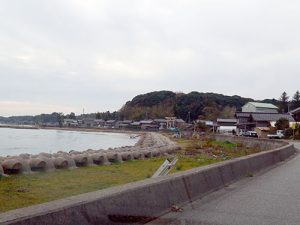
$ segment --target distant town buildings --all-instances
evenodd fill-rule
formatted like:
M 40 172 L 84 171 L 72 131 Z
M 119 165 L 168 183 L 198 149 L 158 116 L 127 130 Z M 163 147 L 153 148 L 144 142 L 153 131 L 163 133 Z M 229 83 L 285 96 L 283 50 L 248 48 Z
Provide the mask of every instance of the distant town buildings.
M 128 129 L 137 129 L 153 131 L 163 130 L 178 127 L 183 127 L 187 126 L 187 124 L 184 120 L 176 118 L 177 117 L 167 117 L 165 118 L 152 120 L 152 119 L 138 121 L 126 120 L 121 121 L 115 120 L 107 120 L 107 121 L 96 119 L 88 118 L 80 120 L 70 119 L 64 119 L 63 123 L 63 127 L 71 127 L 94 128 L 105 128 Z

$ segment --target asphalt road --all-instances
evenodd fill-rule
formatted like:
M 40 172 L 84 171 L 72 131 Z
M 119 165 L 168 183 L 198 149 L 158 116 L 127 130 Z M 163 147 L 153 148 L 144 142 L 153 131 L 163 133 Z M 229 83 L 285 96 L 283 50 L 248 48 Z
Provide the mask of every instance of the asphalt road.
M 182 208 L 183 212 L 171 212 L 150 223 L 152 225 L 184 225 L 238 225 L 300 225 L 300 155 L 297 156 L 286 162 L 282 163 L 274 168 L 250 178 L 246 178 L 223 189 L 213 193 L 203 198 L 186 205 Z M 300 150 L 300 144 L 299 142 L 294 145 Z

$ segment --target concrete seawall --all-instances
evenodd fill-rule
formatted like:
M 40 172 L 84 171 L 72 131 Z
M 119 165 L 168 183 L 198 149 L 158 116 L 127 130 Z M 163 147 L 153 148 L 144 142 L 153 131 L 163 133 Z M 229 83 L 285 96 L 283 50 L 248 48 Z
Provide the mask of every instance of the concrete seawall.
M 257 172 L 284 160 L 294 154 L 296 150 L 293 145 L 283 142 L 279 142 L 274 145 L 280 144 L 281 146 L 271 150 L 231 160 L 170 175 L 166 177 L 161 177 L 137 182 L 121 186 L 76 196 L 71 197 L 43 204 L 15 210 L 0 214 L 0 224 L 6 224 L 37 225 L 41 224 L 50 225 L 58 224 L 64 225 L 79 224 L 83 225 L 92 224 L 123 224 L 144 223 L 157 217 L 169 211 L 173 204 L 180 205 L 192 201 L 209 193 L 225 186 L 250 174 Z M 270 146 L 272 141 L 265 140 Z
M 258 147 L 263 151 L 272 149 L 276 148 L 281 147 L 287 144 L 286 142 L 280 140 L 276 140 L 272 139 L 273 140 L 267 139 L 256 138 L 250 137 L 243 137 L 224 135 L 215 135 L 214 138 L 219 141 L 227 141 L 238 144 L 242 142 L 243 146 L 250 147 Z

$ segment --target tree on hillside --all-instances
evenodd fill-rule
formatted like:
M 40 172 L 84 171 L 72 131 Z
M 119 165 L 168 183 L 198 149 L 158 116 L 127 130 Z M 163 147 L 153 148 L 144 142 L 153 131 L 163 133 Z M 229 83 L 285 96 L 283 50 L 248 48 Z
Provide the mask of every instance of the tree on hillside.
M 97 112 L 95 116 L 96 119 L 103 119 L 101 117 L 101 113 L 99 112 Z
M 300 107 L 300 92 L 297 90 L 293 97 L 292 102 L 292 108 L 290 109 L 295 109 L 299 107 Z
M 55 113 L 56 117 L 57 117 L 57 121 L 59 125 L 59 127 L 63 127 L 63 123 L 64 117 L 63 113 Z
M 221 112 L 220 117 L 227 119 L 234 118 L 236 111 L 236 107 L 225 106 L 225 107 Z
M 280 103 L 279 108 L 280 112 L 284 113 L 287 112 L 288 112 L 288 107 L 289 101 L 288 103 L 289 97 L 285 91 L 281 94 L 281 95 L 279 99 Z
M 211 103 L 207 106 L 203 108 L 203 111 L 202 109 L 204 115 L 200 116 L 200 118 L 207 120 L 216 120 L 219 116 L 220 118 L 221 112 L 220 106 L 219 106 L 214 102 Z
M 76 119 L 76 116 L 74 112 L 72 112 L 69 114 L 65 116 L 69 119 Z

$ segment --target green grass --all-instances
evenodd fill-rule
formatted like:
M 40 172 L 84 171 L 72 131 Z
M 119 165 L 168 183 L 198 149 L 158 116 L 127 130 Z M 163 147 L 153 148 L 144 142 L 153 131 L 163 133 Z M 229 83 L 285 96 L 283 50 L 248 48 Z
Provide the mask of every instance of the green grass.
M 0 212 L 46 202 L 70 196 L 107 188 L 114 186 L 136 181 L 146 179 L 151 177 L 164 161 L 166 157 L 160 157 L 142 161 L 131 161 L 123 163 L 118 163 L 107 166 L 99 166 L 83 167 L 71 170 L 58 170 L 54 172 L 47 173 L 43 172 L 39 172 L 29 175 L 12 175 L 8 177 L 0 177 Z M 171 172 L 173 173 L 186 170 L 197 167 L 206 165 L 241 156 L 257 152 L 257 149 L 237 149 L 235 144 L 225 142 L 192 140 L 186 139 L 182 139 L 177 142 L 181 145 L 182 151 L 176 155 L 179 159 L 176 165 Z M 194 151 L 200 148 L 212 149 L 210 152 L 200 152 Z

